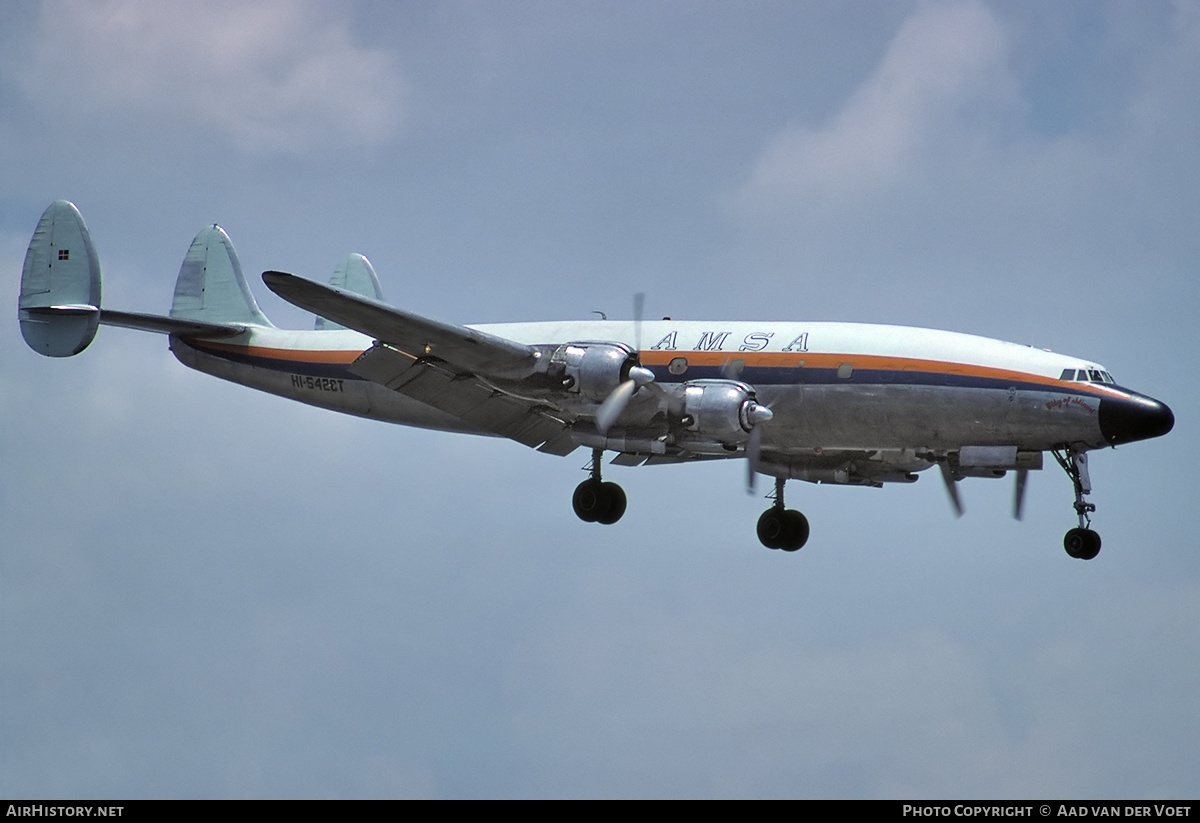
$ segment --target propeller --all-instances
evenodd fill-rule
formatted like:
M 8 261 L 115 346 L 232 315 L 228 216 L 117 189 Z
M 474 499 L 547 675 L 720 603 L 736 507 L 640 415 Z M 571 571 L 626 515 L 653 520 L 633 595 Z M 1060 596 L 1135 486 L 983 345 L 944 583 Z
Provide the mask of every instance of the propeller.
M 635 349 L 640 355 L 641 347 L 641 335 L 645 298 L 646 296 L 644 292 L 639 292 L 634 294 L 634 301 L 633 305 L 634 311 Z
M 1023 511 L 1024 497 L 1028 475 L 1028 469 L 1017 469 L 1015 477 L 1013 511 L 1013 517 L 1019 521 L 1023 519 Z
M 618 385 L 605 399 L 597 411 L 596 418 L 596 426 L 601 435 L 605 435 L 609 429 L 622 414 L 637 389 L 654 382 L 654 375 L 652 371 L 640 365 L 630 366 L 627 378 Z M 642 316 L 644 308 L 645 292 L 639 292 L 634 295 L 634 306 L 635 356 L 640 356 Z
M 761 451 L 762 425 L 770 421 L 774 415 L 771 409 L 754 401 L 749 401 L 750 405 L 746 408 L 746 420 L 750 427 L 749 436 L 745 448 L 747 463 L 747 494 L 754 495 L 756 488 L 757 469 Z M 741 380 L 744 361 L 739 358 L 730 358 L 725 361 L 721 368 L 721 377 L 727 380 Z
M 952 470 L 947 460 L 943 460 L 939 462 L 939 467 L 953 508 L 957 517 L 961 517 L 965 511 L 958 492 L 957 483 Z
M 638 388 L 654 381 L 654 375 L 652 371 L 642 366 L 633 366 L 629 369 L 628 378 L 609 394 L 598 409 L 596 416 L 596 427 L 603 436 L 624 411 L 630 399 Z
M 741 374 L 744 367 L 744 361 L 739 358 L 732 358 L 726 360 L 721 369 L 721 377 L 728 380 L 741 380 Z
M 939 462 L 939 467 L 953 508 L 957 517 L 961 517 L 965 511 L 958 492 L 957 480 L 954 475 L 954 470 L 947 459 Z M 1017 521 L 1022 520 L 1025 493 L 1029 469 L 1016 469 L 1013 502 L 1013 516 Z
M 774 415 L 771 409 L 754 401 L 749 400 L 750 404 L 746 411 L 747 420 L 751 426 L 746 446 L 747 472 L 747 493 L 753 495 L 755 492 L 757 471 L 761 452 L 762 426 L 770 421 Z

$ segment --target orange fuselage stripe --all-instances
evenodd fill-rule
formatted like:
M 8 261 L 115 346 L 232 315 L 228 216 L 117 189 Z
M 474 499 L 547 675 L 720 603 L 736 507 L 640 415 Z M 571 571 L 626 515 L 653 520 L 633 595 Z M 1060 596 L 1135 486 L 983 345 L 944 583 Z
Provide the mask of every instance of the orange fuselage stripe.
M 1121 394 L 1118 390 L 1099 384 L 1072 381 L 1014 370 L 944 361 L 884 355 L 801 352 L 779 352 L 659 351 L 640 351 L 640 362 L 647 367 L 666 367 L 677 358 L 685 358 L 689 367 L 722 367 L 739 360 L 747 368 L 795 368 L 836 369 L 843 364 L 850 364 L 855 370 L 904 371 L 938 374 L 949 374 L 1041 385 L 1062 389 L 1066 387 L 1087 394 Z M 316 350 L 268 347 L 204 341 L 201 348 L 275 360 L 283 363 L 339 365 L 349 365 L 362 354 L 362 350 Z

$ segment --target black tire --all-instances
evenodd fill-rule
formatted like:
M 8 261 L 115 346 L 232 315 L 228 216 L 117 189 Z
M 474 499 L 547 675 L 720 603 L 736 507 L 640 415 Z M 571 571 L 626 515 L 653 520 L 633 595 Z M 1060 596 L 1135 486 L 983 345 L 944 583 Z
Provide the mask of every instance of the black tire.
M 787 533 L 787 524 L 785 513 L 780 509 L 773 507 L 763 512 L 758 521 L 756 529 L 758 538 L 762 545 L 770 549 L 781 549 L 785 544 Z
M 575 514 L 585 522 L 596 522 L 607 515 L 610 498 L 602 488 L 603 484 L 593 479 L 583 481 L 578 485 L 573 494 L 572 503 Z
M 1064 548 L 1070 557 L 1083 560 L 1092 560 L 1099 554 L 1101 547 L 1101 539 L 1098 533 L 1089 529 L 1073 528 L 1067 532 L 1064 538 Z
M 1101 547 L 1101 539 L 1099 533 L 1087 529 L 1088 541 L 1084 551 L 1080 555 L 1080 559 L 1085 560 L 1092 560 L 1099 554 Z
M 781 547 L 784 551 L 795 552 L 804 546 L 809 538 L 810 528 L 806 517 L 800 512 L 796 510 L 787 510 L 784 514 L 785 530 L 787 539 Z
M 615 483 L 609 482 L 603 482 L 600 487 L 601 494 L 606 500 L 606 505 L 604 513 L 596 518 L 596 522 L 607 525 L 613 524 L 620 520 L 626 511 L 627 503 L 627 497 L 622 487 Z

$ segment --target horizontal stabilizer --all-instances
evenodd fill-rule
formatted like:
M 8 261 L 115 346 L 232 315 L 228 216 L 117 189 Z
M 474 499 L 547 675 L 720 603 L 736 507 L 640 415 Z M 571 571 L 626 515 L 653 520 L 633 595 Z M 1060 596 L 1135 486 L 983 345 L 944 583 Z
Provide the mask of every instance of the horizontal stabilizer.
M 98 258 L 88 230 L 78 209 L 68 201 L 60 200 L 51 204 L 42 215 L 29 244 L 23 266 L 19 299 L 19 322 L 22 335 L 29 347 L 45 356 L 67 357 L 83 352 L 94 338 L 99 324 L 101 293 L 101 273 Z
M 246 325 L 231 323 L 214 323 L 157 315 L 107 310 L 101 310 L 100 320 L 101 324 L 139 330 L 201 338 L 219 338 L 235 336 L 246 331 Z
M 378 278 L 369 260 L 361 254 L 352 253 L 337 266 L 329 282 L 331 286 L 381 302 L 385 299 Z M 346 327 L 318 314 L 315 321 L 315 330 L 341 329 Z
M 284 272 L 268 271 L 263 273 L 263 280 L 272 291 L 290 303 L 382 341 L 415 358 L 437 358 L 469 372 L 497 377 L 525 377 L 532 373 L 537 360 L 537 351 L 531 347 L 476 330 L 429 319 L 341 289 L 317 283 Z
M 218 324 L 172 318 L 166 316 L 98 309 L 92 306 L 64 306 L 34 307 L 23 311 L 22 318 L 32 323 L 42 323 L 49 324 L 67 322 L 74 318 L 98 319 L 99 324 L 139 330 L 192 337 L 219 338 L 235 336 L 246 331 L 246 326 L 235 324 Z

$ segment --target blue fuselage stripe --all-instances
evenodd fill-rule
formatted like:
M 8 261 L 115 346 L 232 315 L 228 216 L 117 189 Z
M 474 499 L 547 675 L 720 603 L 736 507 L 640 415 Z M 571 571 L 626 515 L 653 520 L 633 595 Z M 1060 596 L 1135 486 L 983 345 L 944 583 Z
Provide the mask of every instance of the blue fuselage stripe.
M 757 387 L 776 386 L 882 385 L 1001 390 L 1013 389 L 1063 394 L 1093 394 L 1086 383 L 1027 381 L 1005 377 L 993 377 L 948 371 L 929 371 L 910 369 L 883 369 L 855 368 L 847 377 L 839 377 L 838 369 L 809 366 L 763 366 L 747 365 L 733 378 L 722 366 L 690 365 L 684 374 L 673 374 L 666 365 L 649 366 L 659 384 L 676 385 L 698 379 L 736 379 Z M 192 346 L 202 353 L 238 364 L 284 373 L 324 378 L 360 381 L 364 379 L 350 372 L 347 363 L 325 363 L 299 359 L 293 360 L 254 354 L 246 350 L 205 346 L 203 341 L 189 341 Z

